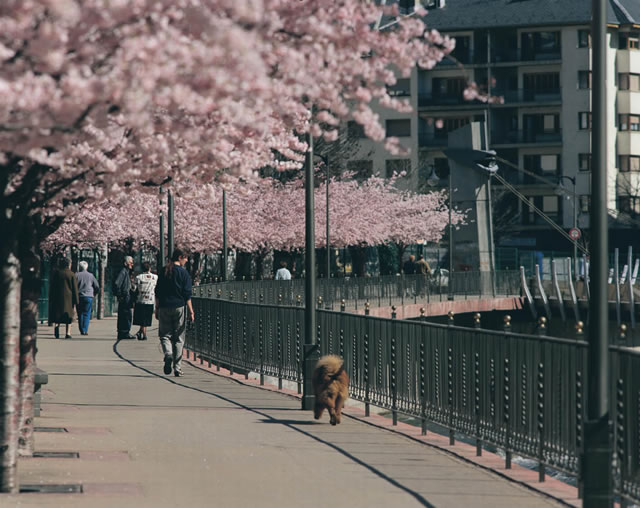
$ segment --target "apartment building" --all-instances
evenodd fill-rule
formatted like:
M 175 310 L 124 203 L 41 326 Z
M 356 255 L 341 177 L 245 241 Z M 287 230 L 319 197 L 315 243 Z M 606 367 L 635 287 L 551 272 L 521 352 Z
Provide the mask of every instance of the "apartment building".
M 453 61 L 448 59 L 429 71 L 415 70 L 410 79 L 399 79 L 392 91 L 395 95 L 408 97 L 415 109 L 412 114 L 382 113 L 388 135 L 398 136 L 411 152 L 410 157 L 393 157 L 376 145 L 363 140 L 363 152 L 368 158 L 351 161 L 353 169 L 367 169 L 384 175 L 400 170 L 408 171 L 413 187 L 425 187 L 427 182 L 445 186 L 448 176 L 448 163 L 442 152 L 449 132 L 471 121 L 486 122 L 491 147 L 498 155 L 526 172 L 501 163 L 500 174 L 533 204 L 566 229 L 576 225 L 587 232 L 589 227 L 591 95 L 590 34 L 591 2 L 583 0 L 427 0 L 428 14 L 424 19 L 427 25 L 457 38 Z M 608 113 L 608 195 L 613 241 L 628 245 L 640 223 L 640 0 L 608 0 Z M 496 186 L 500 222 L 498 243 L 561 250 L 563 242 L 529 206 Z M 471 80 L 483 90 L 504 100 L 498 104 L 464 100 L 463 91 Z M 406 1 L 400 3 L 405 13 L 411 10 Z

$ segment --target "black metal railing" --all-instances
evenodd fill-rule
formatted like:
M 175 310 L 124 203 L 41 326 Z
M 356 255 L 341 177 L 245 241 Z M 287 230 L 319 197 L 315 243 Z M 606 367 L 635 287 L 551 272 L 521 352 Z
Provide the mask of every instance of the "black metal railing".
M 474 439 L 480 454 L 485 444 L 505 449 L 508 467 L 514 454 L 538 460 L 541 480 L 547 467 L 578 476 L 587 386 L 587 344 L 580 336 L 571 340 L 544 336 L 545 324 L 542 320 L 538 335 L 512 334 L 508 319 L 502 332 L 468 327 L 454 326 L 452 317 L 448 325 L 380 318 L 365 315 L 318 309 L 317 314 L 317 341 L 321 354 L 335 353 L 343 357 L 351 380 L 350 397 L 364 404 L 367 415 L 372 405 L 389 410 L 395 424 L 400 414 L 418 418 L 425 433 L 428 421 L 446 427 L 452 444 L 458 434 Z M 280 387 L 284 379 L 296 382 L 300 393 L 302 382 L 304 308 L 297 307 L 244 303 L 206 297 L 194 297 L 193 302 L 197 318 L 187 336 L 187 348 L 201 360 L 236 371 L 255 371 L 264 383 L 264 376 L 276 376 Z
M 519 272 L 515 270 L 488 272 L 455 272 L 451 275 L 444 269 L 433 275 L 405 275 L 355 278 L 317 279 L 317 295 L 322 298 L 324 306 L 336 310 L 344 299 L 348 310 L 363 309 L 366 302 L 375 307 L 414 304 L 424 304 L 451 299 L 460 299 L 520 296 L 520 283 Z M 304 279 L 295 279 L 287 281 L 266 280 L 256 281 L 233 281 L 203 284 L 194 288 L 195 296 L 211 297 L 250 303 L 259 303 L 294 306 L 304 302 Z

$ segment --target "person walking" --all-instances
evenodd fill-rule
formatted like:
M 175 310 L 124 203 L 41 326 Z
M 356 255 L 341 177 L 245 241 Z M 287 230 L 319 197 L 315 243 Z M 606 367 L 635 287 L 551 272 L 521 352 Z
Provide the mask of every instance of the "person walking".
M 275 275 L 275 280 L 291 280 L 291 274 L 290 272 L 287 268 L 287 262 L 283 260 L 280 264 L 281 268 L 277 270 L 276 274 Z
M 181 249 L 175 249 L 169 262 L 159 274 L 155 290 L 156 304 L 155 314 L 159 322 L 159 336 L 164 356 L 164 374 L 169 375 L 173 369 L 174 374 L 177 378 L 183 375 L 181 367 L 183 348 L 186 330 L 186 314 L 188 310 L 190 320 L 194 321 L 195 317 L 191 300 L 192 290 L 192 282 L 188 272 L 184 267 L 189 259 Z
M 88 335 L 89 324 L 92 312 L 92 305 L 95 294 L 99 291 L 99 285 L 94 275 L 88 271 L 88 263 L 85 261 L 79 261 L 78 266 L 79 270 L 75 275 L 77 283 L 79 298 L 79 303 L 77 309 L 79 328 L 81 335 Z
M 412 255 L 410 255 L 403 265 L 403 272 L 406 277 L 408 275 L 413 276 L 416 272 L 416 268 L 415 257 Z M 405 293 L 407 296 L 411 296 L 410 287 L 413 286 L 414 278 L 412 277 L 407 278 L 403 277 L 403 281 L 405 288 Z
M 135 336 L 140 340 L 147 340 L 147 327 L 151 326 L 152 322 L 155 298 L 155 288 L 159 277 L 151 272 L 151 267 L 149 262 L 142 263 L 143 272 L 136 277 L 136 286 L 138 290 L 138 295 L 134 309 L 133 324 L 140 327 Z
M 134 295 L 132 294 L 133 286 L 131 280 L 131 271 L 133 267 L 133 258 L 130 256 L 125 256 L 124 261 L 124 265 L 118 274 L 113 285 L 113 294 L 118 298 L 117 319 L 117 339 L 119 340 L 136 338 L 129 333 L 132 325 L 132 309 L 134 302 Z
M 70 269 L 71 264 L 71 260 L 67 258 L 60 259 L 58 269 L 53 271 L 51 275 L 49 294 L 49 322 L 54 324 L 54 335 L 56 339 L 61 337 L 59 328 L 60 324 L 65 324 L 65 339 L 71 339 L 70 329 L 74 313 L 74 308 L 79 304 L 78 293 L 78 287 L 76 279 L 73 273 Z
M 421 296 L 423 296 L 425 292 L 425 288 L 427 281 L 427 277 L 431 275 L 431 270 L 430 266 L 426 260 L 425 260 L 423 255 L 419 255 L 416 264 L 416 270 L 419 276 L 417 280 L 417 293 Z

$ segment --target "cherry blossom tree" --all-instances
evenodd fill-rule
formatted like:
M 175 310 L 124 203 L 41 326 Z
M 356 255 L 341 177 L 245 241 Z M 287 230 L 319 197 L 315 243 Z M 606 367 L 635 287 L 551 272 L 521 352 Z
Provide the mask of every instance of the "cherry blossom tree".
M 390 31 L 378 32 L 374 22 L 381 14 L 396 15 L 395 7 L 382 7 L 366 0 L 4 0 L 0 5 L 0 224 L 4 239 L 0 247 L 0 312 L 3 316 L 0 388 L 5 400 L 0 413 L 0 491 L 16 492 L 16 402 L 20 363 L 28 378 L 31 374 L 36 329 L 20 320 L 21 280 L 39 275 L 25 272 L 19 260 L 36 255 L 35 247 L 62 223 L 62 218 L 90 201 L 183 179 L 208 183 L 252 178 L 256 169 L 268 165 L 280 169 L 299 168 L 306 146 L 298 136 L 305 131 L 332 140 L 340 120 L 351 117 L 362 124 L 369 137 L 382 141 L 385 133 L 369 103 L 373 102 L 405 112 L 409 104 L 388 96 L 385 86 L 394 83 L 396 74 L 407 75 L 414 66 L 431 67 L 453 48 L 453 42 L 426 28 L 420 19 L 401 18 Z M 23 335 L 22 362 L 18 363 L 19 337 Z M 397 140 L 386 139 L 389 149 L 397 150 Z

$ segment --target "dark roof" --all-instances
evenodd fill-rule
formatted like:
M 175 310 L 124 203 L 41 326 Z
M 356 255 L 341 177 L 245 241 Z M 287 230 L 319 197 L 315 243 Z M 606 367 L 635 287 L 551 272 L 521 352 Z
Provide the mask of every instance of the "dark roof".
M 428 27 L 446 31 L 461 29 L 474 29 L 479 28 L 566 25 L 589 24 L 591 19 L 591 0 L 446 0 L 446 7 L 429 9 L 429 13 L 424 19 Z M 640 0 L 608 0 L 607 13 L 607 22 L 614 25 L 627 24 L 640 24 Z

